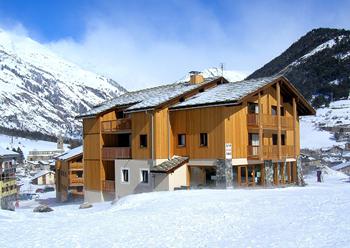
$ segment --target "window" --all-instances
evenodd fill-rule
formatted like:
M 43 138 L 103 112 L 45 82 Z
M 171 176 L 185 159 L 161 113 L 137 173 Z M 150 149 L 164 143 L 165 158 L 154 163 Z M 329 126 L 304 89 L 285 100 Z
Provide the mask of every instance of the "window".
M 285 139 L 285 134 L 281 134 L 281 145 L 285 145 L 286 144 Z
M 276 134 L 272 134 L 272 139 L 273 143 L 272 141 L 273 145 L 278 145 L 278 135 Z
M 118 111 L 116 114 L 117 119 L 123 119 L 124 117 L 124 112 L 122 111 Z
M 281 115 L 281 116 L 285 116 L 285 111 L 284 107 L 280 107 Z
M 149 170 L 147 169 L 141 169 L 140 176 L 141 178 L 140 179 L 141 183 L 148 184 L 149 182 Z
M 200 146 L 201 146 L 205 147 L 203 146 L 208 146 L 208 140 L 207 133 L 200 133 Z
M 178 134 L 178 146 L 183 147 L 186 145 L 186 135 L 184 134 Z
M 249 133 L 249 137 L 248 135 L 249 141 L 249 145 L 252 146 L 259 146 L 259 134 L 255 133 Z
M 147 135 L 143 134 L 144 135 L 140 135 L 140 148 L 147 148 Z
M 271 106 L 271 114 L 273 115 L 277 115 L 277 106 Z
M 248 113 L 251 114 L 257 114 L 259 113 L 259 109 L 258 104 L 254 103 L 248 103 Z
M 123 168 L 121 171 L 121 182 L 124 183 L 129 183 L 129 169 L 127 168 Z

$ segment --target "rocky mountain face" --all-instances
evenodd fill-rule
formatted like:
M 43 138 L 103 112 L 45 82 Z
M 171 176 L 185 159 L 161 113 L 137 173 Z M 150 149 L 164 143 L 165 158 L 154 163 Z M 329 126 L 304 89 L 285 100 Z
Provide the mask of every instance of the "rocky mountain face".
M 66 137 L 73 138 L 81 134 L 81 122 L 74 119 L 74 117 L 95 105 L 126 92 L 124 88 L 112 80 L 83 69 L 78 66 L 63 59 L 57 56 L 44 46 L 26 37 L 16 35 L 0 30 L 0 131 L 13 134 L 17 131 L 30 133 L 41 134 L 49 136 L 56 136 L 60 134 Z
M 304 95 L 311 102 L 313 106 L 317 108 L 323 105 L 327 106 L 332 100 L 336 100 L 348 98 L 350 86 L 350 31 L 341 29 L 336 29 L 320 28 L 311 31 L 294 43 L 283 53 L 247 77 L 250 78 L 255 78 L 264 76 L 268 76 L 279 73 L 285 75 Z

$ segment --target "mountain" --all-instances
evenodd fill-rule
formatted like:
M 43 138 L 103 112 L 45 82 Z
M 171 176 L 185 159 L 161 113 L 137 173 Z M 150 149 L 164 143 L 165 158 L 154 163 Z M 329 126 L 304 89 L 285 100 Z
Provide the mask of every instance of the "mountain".
M 46 47 L 27 37 L 20 36 L 1 30 L 0 31 L 0 131 L 9 133 L 21 132 L 41 134 L 49 136 L 56 136 L 60 134 L 70 138 L 77 137 L 81 132 L 81 122 L 74 119 L 74 117 L 95 105 L 126 92 L 126 90 L 113 80 L 96 74 L 86 70 L 57 56 Z
M 328 105 L 330 101 L 335 100 L 344 99 L 349 96 L 350 82 L 350 31 L 342 29 L 319 28 L 311 31 L 294 43 L 285 51 L 280 55 L 250 75 L 247 79 L 280 74 L 285 75 L 304 95 L 312 103 L 314 107 L 319 107 L 325 104 Z

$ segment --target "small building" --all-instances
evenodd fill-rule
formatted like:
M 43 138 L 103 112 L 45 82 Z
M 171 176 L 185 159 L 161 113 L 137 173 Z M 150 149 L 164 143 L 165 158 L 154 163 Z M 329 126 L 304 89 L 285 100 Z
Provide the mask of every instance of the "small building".
M 55 172 L 47 170 L 44 170 L 37 173 L 32 177 L 31 182 L 32 184 L 39 185 L 54 185 L 55 183 Z
M 350 175 L 350 162 L 344 162 L 346 163 L 342 163 L 332 167 L 333 170 L 340 171 L 348 175 Z
M 4 149 L 0 147 L 0 194 L 1 208 L 3 209 L 14 210 L 14 203 L 17 199 L 17 189 L 15 171 L 16 173 L 16 165 L 15 160 L 19 158 L 20 155 L 18 153 Z
M 78 197 L 83 196 L 84 183 L 83 172 L 83 148 L 84 147 L 80 146 L 69 151 L 57 157 L 56 158 L 56 175 L 55 179 L 56 189 L 56 197 L 57 201 L 62 202 L 68 201 L 70 196 L 74 197 Z

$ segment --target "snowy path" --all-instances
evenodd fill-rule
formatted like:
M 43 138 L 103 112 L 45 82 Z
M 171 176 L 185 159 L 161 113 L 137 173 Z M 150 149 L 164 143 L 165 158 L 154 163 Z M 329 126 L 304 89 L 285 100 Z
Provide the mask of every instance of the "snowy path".
M 0 230 L 3 235 L 0 241 L 0 247 L 349 247 L 350 241 L 350 183 L 341 182 L 339 176 L 333 176 L 321 184 L 311 183 L 305 188 L 294 187 L 275 189 L 243 190 L 200 190 L 152 193 L 135 195 L 124 198 L 112 207 L 109 203 L 95 204 L 92 209 L 78 210 L 78 205 L 54 206 L 55 211 L 50 213 L 38 214 L 31 213 L 32 209 L 20 209 L 16 212 L 0 211 Z

